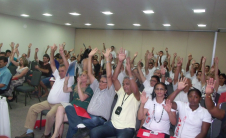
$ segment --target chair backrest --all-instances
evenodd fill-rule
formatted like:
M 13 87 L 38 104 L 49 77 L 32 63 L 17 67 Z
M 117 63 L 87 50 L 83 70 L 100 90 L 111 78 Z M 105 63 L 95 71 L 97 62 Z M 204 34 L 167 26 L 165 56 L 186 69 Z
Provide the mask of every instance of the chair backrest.
M 36 71 L 35 66 L 38 65 L 37 61 L 32 61 L 30 67 L 30 68 L 33 72 L 35 69 Z
M 37 71 L 33 71 L 32 74 L 31 83 L 29 83 L 33 86 L 38 86 L 39 85 L 42 73 L 43 72 Z
M 205 108 L 206 108 L 205 104 L 205 100 L 201 98 L 200 103 L 201 106 Z
M 30 68 L 29 70 L 26 74 L 25 77 L 25 81 L 23 82 L 27 82 L 27 80 L 30 74 L 31 75 L 32 74 Z
M 8 68 L 10 71 L 13 77 L 16 73 L 17 66 L 8 66 Z
M 12 77 L 11 77 L 6 89 L 2 91 L 8 91 L 9 90 L 12 79 Z
M 226 102 L 222 102 L 224 103 L 221 103 L 219 107 L 221 108 L 219 109 L 222 109 L 226 111 Z
M 221 120 L 220 120 L 216 118 L 212 120 L 211 129 L 211 134 L 210 138 L 217 138 L 220 133 L 221 127 Z
M 218 93 L 217 92 L 214 100 L 217 105 L 218 103 L 218 101 L 220 97 L 220 94 Z

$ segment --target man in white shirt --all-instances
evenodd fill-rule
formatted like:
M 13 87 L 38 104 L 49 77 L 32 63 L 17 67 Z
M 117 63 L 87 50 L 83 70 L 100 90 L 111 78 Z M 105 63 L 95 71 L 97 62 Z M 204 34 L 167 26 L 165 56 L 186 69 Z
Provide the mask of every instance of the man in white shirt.
M 162 64 L 163 66 L 164 61 L 167 59 L 168 55 L 168 48 L 166 48 L 165 51 L 166 51 L 166 55 L 162 55 L 164 54 L 163 51 L 159 51 L 156 56 L 155 54 L 154 57 L 157 59 L 159 56 L 158 62 L 158 66 L 159 68 Z M 152 54 L 154 50 L 154 46 L 152 49 Z
M 59 51 L 61 55 L 65 61 L 65 65 L 61 65 L 57 71 L 54 60 L 54 52 L 55 52 L 57 48 L 55 45 L 51 47 L 51 52 L 50 63 L 53 74 L 55 78 L 55 82 L 51 90 L 47 99 L 47 101 L 44 101 L 40 103 L 35 104 L 30 107 L 27 115 L 25 124 L 25 128 L 27 128 L 27 132 L 20 136 L 16 136 L 15 138 L 34 138 L 34 133 L 33 131 L 35 123 L 39 113 L 43 110 L 51 110 L 47 113 L 46 118 L 45 131 L 42 137 L 43 138 L 50 138 L 51 134 L 50 132 L 55 120 L 55 117 L 57 109 L 61 104 L 59 103 L 63 102 L 68 103 L 69 101 L 69 97 L 70 93 L 64 93 L 63 90 L 64 81 L 68 67 L 68 63 L 65 57 L 62 44 L 61 46 L 60 44 L 60 49 Z M 71 87 L 74 83 L 74 76 L 70 77 L 68 83 L 68 87 Z

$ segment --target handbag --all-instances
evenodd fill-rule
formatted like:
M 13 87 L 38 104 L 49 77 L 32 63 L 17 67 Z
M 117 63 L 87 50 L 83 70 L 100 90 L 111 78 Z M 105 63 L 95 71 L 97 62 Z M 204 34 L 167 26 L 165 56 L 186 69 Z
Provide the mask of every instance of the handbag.
M 165 136 L 165 134 L 163 133 L 157 133 L 150 130 L 143 129 L 139 129 L 138 132 L 137 137 L 144 138 L 164 138 Z
M 73 104 L 76 112 L 78 116 L 91 119 L 90 115 L 88 113 L 85 109 L 74 104 Z

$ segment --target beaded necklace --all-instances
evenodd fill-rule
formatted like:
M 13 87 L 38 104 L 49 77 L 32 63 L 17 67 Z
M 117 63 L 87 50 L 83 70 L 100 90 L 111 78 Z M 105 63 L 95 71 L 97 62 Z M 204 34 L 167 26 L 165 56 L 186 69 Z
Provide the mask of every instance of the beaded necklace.
M 161 120 L 163 115 L 164 109 L 165 108 L 163 108 L 161 116 L 159 121 L 156 121 L 155 116 L 155 103 L 154 105 L 154 118 L 155 122 L 159 123 Z

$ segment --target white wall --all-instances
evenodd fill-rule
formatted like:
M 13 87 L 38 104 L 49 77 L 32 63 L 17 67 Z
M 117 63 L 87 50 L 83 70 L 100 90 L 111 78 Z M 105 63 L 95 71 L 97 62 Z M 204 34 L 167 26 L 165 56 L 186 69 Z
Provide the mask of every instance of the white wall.
M 75 47 L 74 46 L 75 32 L 75 28 L 64 26 L 53 24 L 48 23 L 27 18 L 11 16 L 0 14 L 0 43 L 3 43 L 2 51 L 4 51 L 10 48 L 9 44 L 12 42 L 20 44 L 19 49 L 20 53 L 27 53 L 27 48 L 29 43 L 32 43 L 31 54 L 31 60 L 33 60 L 35 48 L 39 48 L 39 52 L 38 55 L 39 59 L 42 59 L 42 57 L 46 49 L 47 45 L 53 45 L 55 42 L 58 46 L 61 43 L 66 42 L 66 48 L 64 49 L 68 50 Z M 51 53 L 49 49 L 48 54 Z

